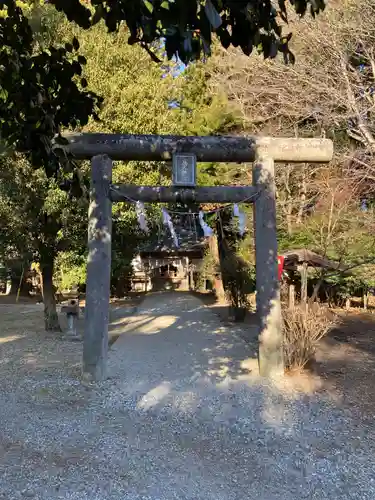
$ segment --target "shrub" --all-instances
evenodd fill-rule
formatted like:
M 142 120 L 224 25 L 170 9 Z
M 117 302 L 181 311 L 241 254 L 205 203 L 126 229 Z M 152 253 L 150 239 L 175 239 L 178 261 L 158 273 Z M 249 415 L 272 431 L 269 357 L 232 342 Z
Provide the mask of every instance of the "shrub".
M 69 290 L 77 286 L 84 285 L 86 280 L 86 255 L 77 255 L 73 252 L 61 252 L 58 256 L 56 260 L 54 283 L 58 291 Z
M 319 341 L 331 330 L 335 323 L 334 318 L 328 316 L 327 311 L 319 308 L 315 310 L 300 308 L 285 309 L 282 311 L 284 344 L 284 359 L 286 370 L 296 370 L 304 368 L 307 364 L 315 359 L 316 348 Z
M 226 256 L 222 261 L 222 270 L 228 299 L 234 308 L 247 308 L 249 305 L 248 296 L 255 291 L 255 268 L 234 254 Z

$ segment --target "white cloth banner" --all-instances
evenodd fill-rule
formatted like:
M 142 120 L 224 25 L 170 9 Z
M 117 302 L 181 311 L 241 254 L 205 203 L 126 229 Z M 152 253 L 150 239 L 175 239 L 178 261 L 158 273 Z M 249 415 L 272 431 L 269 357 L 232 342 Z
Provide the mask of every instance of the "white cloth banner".
M 139 225 L 142 231 L 143 231 L 148 234 L 148 227 L 146 217 L 145 207 L 143 203 L 137 200 L 136 205 L 136 212 Z
M 239 206 L 236 204 L 234 204 L 233 209 L 233 215 L 238 218 L 239 226 L 239 232 L 241 236 L 243 236 L 246 230 L 246 217 L 244 213 L 245 212 L 240 211 Z
M 203 231 L 205 237 L 209 237 L 213 235 L 213 231 L 211 227 L 204 221 L 204 213 L 205 212 L 201 211 L 199 213 L 199 219 L 200 225 Z
M 168 227 L 172 237 L 175 246 L 179 248 L 179 243 L 174 227 L 172 220 L 168 212 L 165 208 L 162 208 L 162 212 L 163 220 L 164 225 Z

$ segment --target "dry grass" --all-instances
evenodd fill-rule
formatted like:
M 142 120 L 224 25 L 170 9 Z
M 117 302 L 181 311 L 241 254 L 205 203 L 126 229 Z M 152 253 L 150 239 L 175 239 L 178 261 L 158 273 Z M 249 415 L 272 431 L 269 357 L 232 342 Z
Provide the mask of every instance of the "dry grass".
M 319 342 L 335 325 L 335 318 L 328 315 L 326 310 L 322 309 L 306 309 L 301 307 L 293 309 L 284 309 L 282 314 L 283 318 L 284 338 L 284 357 L 286 368 L 291 371 L 303 369 L 306 365 L 314 359 L 317 346 Z

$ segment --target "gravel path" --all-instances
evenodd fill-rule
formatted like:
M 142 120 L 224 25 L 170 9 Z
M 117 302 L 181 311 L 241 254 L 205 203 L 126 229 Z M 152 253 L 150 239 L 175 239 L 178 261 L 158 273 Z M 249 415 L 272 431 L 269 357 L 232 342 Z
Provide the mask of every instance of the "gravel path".
M 312 396 L 302 395 L 280 386 L 276 387 L 258 377 L 253 349 L 245 344 L 194 297 L 180 294 L 156 294 L 147 297 L 138 313 L 125 323 L 117 316 L 111 327 L 122 334 L 111 348 L 109 360 L 110 380 L 95 387 L 84 387 L 77 378 L 80 360 L 80 345 L 42 336 L 41 332 L 23 332 L 17 339 L 0 341 L 0 374 L 2 382 L 0 393 L 0 497 L 8 500 L 30 498 L 44 500 L 226 500 L 375 499 L 375 436 L 373 419 L 366 420 L 353 410 L 341 408 L 324 393 Z

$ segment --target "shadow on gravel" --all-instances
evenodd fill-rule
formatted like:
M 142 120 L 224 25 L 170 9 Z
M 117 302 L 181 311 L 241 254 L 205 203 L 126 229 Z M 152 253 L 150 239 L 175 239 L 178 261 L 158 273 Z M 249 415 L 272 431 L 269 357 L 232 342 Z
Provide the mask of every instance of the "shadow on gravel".
M 317 353 L 317 358 L 312 368 L 313 373 L 323 380 L 323 387 L 335 390 L 340 396 L 342 405 L 355 409 L 364 416 L 369 415 L 373 419 L 375 400 L 375 317 L 371 314 L 354 314 L 346 315 L 345 313 L 340 315 L 339 322 L 320 343 Z
M 255 500 L 350 499 L 375 498 L 372 487 L 375 441 L 372 421 L 362 424 L 353 412 L 343 412 L 339 405 L 320 394 L 307 397 L 300 394 L 289 394 L 257 376 L 256 347 L 243 342 L 237 335 L 236 325 L 224 326 L 213 313 L 185 295 L 160 295 L 160 301 L 146 301 L 138 313 L 128 318 L 120 308 L 112 316 L 111 331 L 121 335 L 109 352 L 110 380 L 87 388 L 71 372 L 72 363 L 80 364 L 82 345 L 77 343 L 44 340 L 37 330 L 22 341 L 4 343 L 0 348 L 2 387 L 0 394 L 0 442 L 1 466 L 5 473 L 0 485 L 0 498 L 15 499 L 14 492 L 19 491 L 24 497 L 52 500 L 79 498 L 125 500 L 146 498 L 168 500 L 234 500 L 250 498 Z
M 128 325 L 129 329 L 124 340 L 135 359 L 143 359 L 145 363 L 149 361 L 155 363 L 157 368 L 161 370 L 160 377 L 168 380 L 174 376 L 184 379 L 193 379 L 204 377 L 212 382 L 217 383 L 228 377 L 233 380 L 248 374 L 257 367 L 256 359 L 257 355 L 256 346 L 246 344 L 240 337 L 235 325 L 229 328 L 225 325 L 221 325 L 213 313 L 196 300 L 192 302 L 186 300 L 186 294 L 174 293 L 173 298 L 173 309 L 169 316 L 164 305 L 147 310 L 147 314 L 141 313 L 135 316 Z M 170 294 L 164 294 L 165 300 L 171 300 Z M 114 322 L 111 328 L 122 327 Z M 181 314 L 175 314 L 181 308 Z M 166 364 L 161 360 L 167 359 Z

